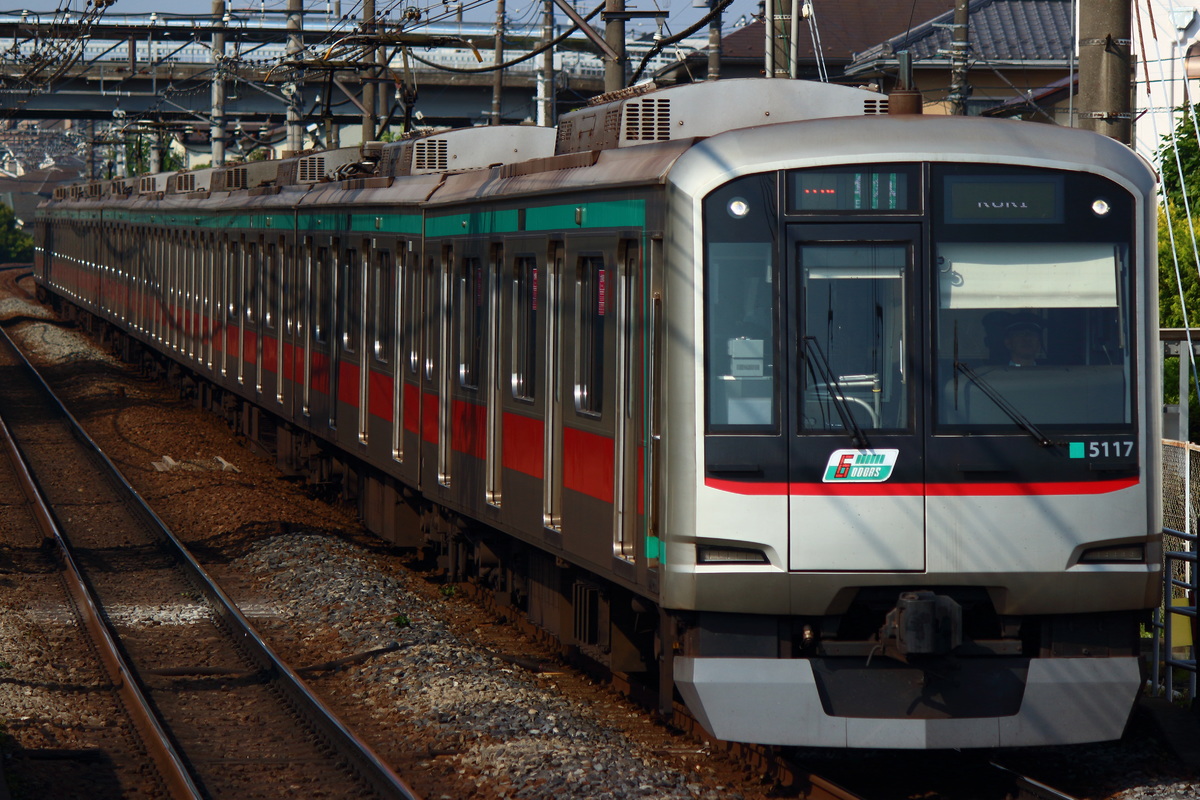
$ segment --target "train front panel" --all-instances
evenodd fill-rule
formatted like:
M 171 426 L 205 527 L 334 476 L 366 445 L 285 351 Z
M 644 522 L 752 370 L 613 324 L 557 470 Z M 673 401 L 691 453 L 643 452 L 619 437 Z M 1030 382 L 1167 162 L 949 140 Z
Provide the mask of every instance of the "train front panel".
M 719 738 L 787 745 L 914 748 L 1024 746 L 1119 738 L 1139 686 L 1138 624 L 1156 603 L 1160 568 L 1155 269 L 1153 258 L 1153 177 L 1142 162 L 1119 144 L 1078 131 L 976 119 L 896 117 L 782 124 L 713 137 L 682 158 L 673 174 L 674 217 L 693 224 L 668 234 L 667 293 L 671 328 L 689 333 L 668 343 L 665 442 L 669 468 L 663 605 L 678 612 L 684 630 L 674 678 L 689 705 Z

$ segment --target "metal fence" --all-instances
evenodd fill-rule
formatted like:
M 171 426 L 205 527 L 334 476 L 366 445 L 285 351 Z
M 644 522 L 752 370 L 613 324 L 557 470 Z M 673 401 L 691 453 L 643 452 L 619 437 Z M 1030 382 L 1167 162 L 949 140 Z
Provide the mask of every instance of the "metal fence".
M 1200 445 L 1164 440 L 1162 448 L 1163 485 L 1162 490 L 1164 537 L 1163 603 L 1153 617 L 1151 676 L 1152 690 L 1171 699 L 1181 696 L 1190 701 L 1197 695 L 1196 635 L 1197 631 L 1197 600 L 1200 595 L 1200 572 L 1197 568 L 1198 519 L 1200 508 Z

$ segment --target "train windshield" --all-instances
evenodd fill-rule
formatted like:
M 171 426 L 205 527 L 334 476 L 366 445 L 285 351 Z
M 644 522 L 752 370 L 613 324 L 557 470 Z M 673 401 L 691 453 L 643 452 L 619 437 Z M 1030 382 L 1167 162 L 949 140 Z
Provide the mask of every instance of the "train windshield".
M 933 250 L 937 421 L 941 429 L 992 432 L 1015 428 L 1067 430 L 1128 429 L 1132 422 L 1129 234 L 1117 220 L 1129 220 L 1128 198 L 1115 187 L 1092 176 L 1067 176 L 997 168 L 980 174 L 942 168 Z
M 1046 443 L 1050 432 L 1127 432 L 1133 424 L 1134 395 L 1132 265 L 1134 202 L 1131 194 L 1100 176 L 1031 168 L 972 164 L 900 164 L 796 170 L 785 175 L 747 175 L 722 186 L 705 199 L 704 334 L 707 431 L 712 434 L 843 436 L 870 443 L 877 437 L 927 433 L 1033 435 Z

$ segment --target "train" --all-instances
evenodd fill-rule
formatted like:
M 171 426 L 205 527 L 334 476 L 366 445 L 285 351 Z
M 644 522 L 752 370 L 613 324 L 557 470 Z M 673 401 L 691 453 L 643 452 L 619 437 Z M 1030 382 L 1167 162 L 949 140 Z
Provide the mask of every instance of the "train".
M 680 701 L 716 739 L 789 747 L 932 749 L 1057 745 L 1120 738 L 1142 684 L 1139 629 L 1159 602 L 1162 549 L 1154 173 L 1130 148 L 1088 131 L 1010 120 L 922 115 L 871 89 L 803 81 L 734 79 L 621 91 L 563 115 L 556 128 L 500 126 L 454 130 L 258 162 L 61 186 L 38 210 L 34 275 L 40 296 L 169 375 L 292 471 L 354 503 L 366 526 L 388 541 L 428 552 L 453 580 L 467 580 L 581 657 L 656 689 L 664 712 Z

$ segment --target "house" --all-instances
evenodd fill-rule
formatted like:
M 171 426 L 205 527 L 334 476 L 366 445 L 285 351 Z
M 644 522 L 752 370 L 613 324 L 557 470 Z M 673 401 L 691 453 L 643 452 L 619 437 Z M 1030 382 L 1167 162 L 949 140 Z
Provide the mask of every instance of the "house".
M 868 3 L 861 0 L 844 0 L 840 2 L 820 2 L 811 4 L 814 11 L 809 18 L 798 20 L 798 78 L 819 80 L 823 69 L 831 82 L 862 82 L 857 78 L 848 78 L 843 74 L 844 68 L 852 62 L 854 54 L 907 30 L 909 26 L 953 8 L 953 0 L 914 0 L 902 3 Z M 721 39 L 720 77 L 726 79 L 764 76 L 766 33 L 761 6 L 754 22 L 735 29 Z M 708 50 L 699 50 L 682 61 L 665 68 L 654 76 L 659 84 L 705 80 L 707 76 Z
M 1064 81 L 1069 84 L 1075 64 L 1073 7 L 1071 0 L 972 0 L 969 5 L 968 95 L 967 114 L 979 114 L 1009 102 L 1018 103 L 1028 115 L 1049 122 L 1068 124 L 1069 92 L 1046 91 Z M 952 81 L 951 43 L 953 36 L 953 10 L 949 10 L 857 53 L 844 70 L 848 79 L 879 84 L 885 92 L 897 84 L 898 52 L 908 51 L 912 57 L 915 87 L 922 93 L 926 113 L 952 113 L 949 98 Z

